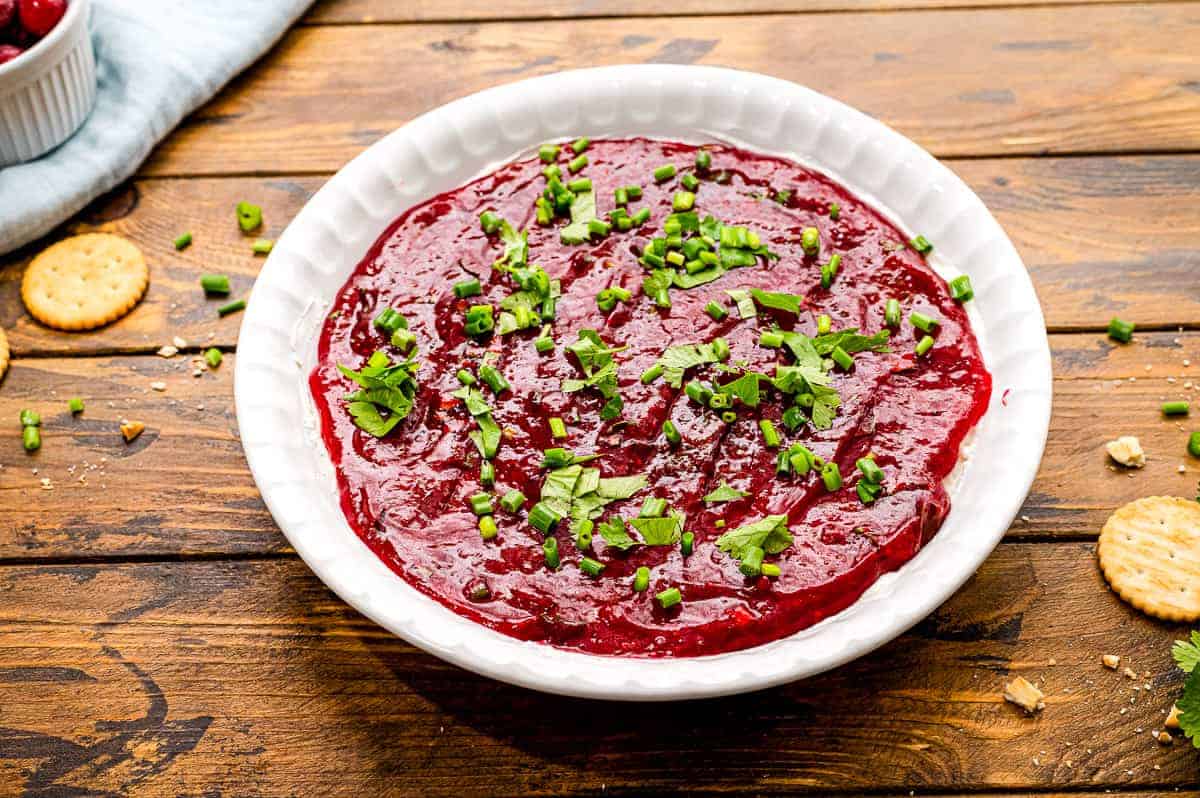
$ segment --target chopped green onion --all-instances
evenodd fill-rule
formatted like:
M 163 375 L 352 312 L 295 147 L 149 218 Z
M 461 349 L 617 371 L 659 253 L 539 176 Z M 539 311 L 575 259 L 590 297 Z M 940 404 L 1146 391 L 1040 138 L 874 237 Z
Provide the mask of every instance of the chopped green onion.
M 570 147 L 574 153 L 578 154 L 583 152 L 590 146 L 590 138 L 586 137 L 581 137 L 570 144 Z
M 641 226 L 650 220 L 651 212 L 649 208 L 643 208 L 633 215 L 632 221 L 635 226 Z
M 536 223 L 541 226 L 547 226 L 551 224 L 555 213 L 554 206 L 547 200 L 543 197 L 539 197 L 535 200 L 536 212 Z
M 721 416 L 722 421 L 727 424 L 734 424 L 737 420 L 737 415 L 735 411 L 729 410 L 722 413 Z
M 479 337 L 493 330 L 495 324 L 493 308 L 489 303 L 488 305 L 474 305 L 468 308 L 465 318 L 464 329 L 467 335 L 473 337 Z
M 78 414 L 84 412 L 84 401 L 80 398 L 71 398 L 68 402 L 68 409 L 73 414 Z
M 478 516 L 483 515 L 488 515 L 493 513 L 492 497 L 488 493 L 479 493 L 471 496 L 468 501 L 474 514 Z
M 547 567 L 552 570 L 557 570 L 560 566 L 560 559 L 558 550 L 557 539 L 550 537 L 544 541 L 542 546 Z
M 769 419 L 760 419 L 759 425 L 767 448 L 778 448 L 780 445 L 780 439 L 779 434 L 774 425 Z
M 245 309 L 246 305 L 246 299 L 239 299 L 222 306 L 217 309 L 218 315 L 222 317 Z
M 689 531 L 683 533 L 681 537 L 681 554 L 686 557 L 691 555 L 694 550 L 694 533 Z
M 273 249 L 275 241 L 271 239 L 260 238 L 255 240 L 252 245 L 252 252 L 255 254 L 269 254 Z
M 584 177 L 571 180 L 567 185 L 568 189 L 575 193 L 580 193 L 592 190 L 592 182 L 590 178 Z
M 203 356 L 207 366 L 211 369 L 215 369 L 219 367 L 223 360 L 223 355 L 219 349 L 211 347 L 205 351 Z
M 822 287 L 828 289 L 832 284 L 834 278 L 837 274 L 841 258 L 840 254 L 833 254 L 828 263 L 821 266 L 821 281 Z
M 541 319 L 545 322 L 551 321 L 555 318 L 556 312 L 556 298 L 552 296 L 547 296 L 542 301 L 540 312 Z
M 541 161 L 548 164 L 554 162 L 559 154 L 560 146 L 548 143 L 542 145 L 539 149 L 539 157 Z
M 718 410 L 729 408 L 732 402 L 730 395 L 725 393 L 716 393 L 710 395 L 708 399 L 708 405 L 711 409 Z
M 582 153 L 568 163 L 568 171 L 573 174 L 581 170 L 587 165 L 589 161 L 587 156 Z
M 883 471 L 875 462 L 873 458 L 869 457 L 864 457 L 856 460 L 856 466 L 862 474 L 864 479 L 869 482 L 875 484 L 881 483 L 885 475 Z
M 456 374 L 456 377 L 461 384 L 468 386 L 476 384 L 477 380 L 470 372 L 465 369 L 459 369 Z
M 257 229 L 262 225 L 263 219 L 261 207 L 244 201 L 238 203 L 236 207 L 236 213 L 241 230 L 245 232 L 251 232 Z
M 563 518 L 552 507 L 545 502 L 539 502 L 530 509 L 528 516 L 529 523 L 545 535 Z
M 962 275 L 951 280 L 949 284 L 952 298 L 960 302 L 966 302 L 973 299 L 974 295 L 969 276 Z
M 792 406 L 783 412 L 781 420 L 786 428 L 790 431 L 794 431 L 804 424 L 807 420 L 802 410 L 798 407 Z
M 585 557 L 580 560 L 579 565 L 580 570 L 585 574 L 593 578 L 597 578 L 605 568 L 605 565 L 589 557 Z
M 1108 336 L 1112 339 L 1120 342 L 1127 343 L 1131 340 L 1135 327 L 1134 323 L 1130 322 L 1126 322 L 1118 318 L 1113 318 L 1110 322 L 1108 328 Z
M 700 183 L 698 179 L 693 174 L 685 174 L 680 178 L 680 182 L 683 187 L 689 191 L 694 192 L 698 190 Z
M 1187 447 L 1187 451 L 1194 457 L 1200 458 L 1200 432 L 1192 432 L 1189 436 Z
M 746 577 L 755 577 L 761 575 L 761 568 L 764 555 L 764 551 L 761 547 L 753 546 L 744 550 L 739 569 Z
M 587 224 L 589 235 L 602 238 L 608 235 L 611 231 L 611 225 L 600 219 L 590 219 Z
M 776 475 L 785 476 L 791 474 L 791 468 L 789 459 L 790 455 L 787 451 L 782 451 L 777 455 L 776 462 Z
M 666 257 L 666 261 L 674 266 L 681 266 L 685 265 L 685 257 L 680 251 L 669 251 Z
M 927 333 L 932 332 L 934 327 L 939 325 L 939 320 L 919 312 L 913 311 L 910 315 L 909 319 L 913 326 Z
M 1188 401 L 1171 401 L 1162 404 L 1162 413 L 1167 416 L 1184 415 L 1188 415 L 1190 406 Z
M 933 245 L 922 235 L 918 235 L 910 241 L 910 244 L 914 250 L 923 255 L 925 255 L 932 251 Z
M 885 325 L 892 328 L 899 328 L 901 321 L 901 309 L 899 301 L 893 298 L 889 298 L 886 302 L 885 307 Z
M 495 480 L 495 470 L 494 466 L 490 461 L 484 460 L 481 464 L 479 477 L 481 485 L 486 488 L 490 488 L 494 486 Z
M 230 281 L 227 275 L 209 274 L 201 275 L 200 283 L 206 294 L 215 294 L 226 295 L 230 293 Z
M 489 386 L 493 393 L 497 395 L 511 388 L 510 384 L 505 378 L 496 368 L 486 364 L 480 366 L 478 370 L 479 379 Z
M 657 363 L 648 369 L 641 375 L 640 380 L 643 384 L 650 384 L 659 378 L 663 373 L 665 369 L 662 365 Z
M 688 191 L 680 191 L 673 194 L 672 206 L 674 211 L 679 212 L 685 212 L 690 210 L 694 207 L 696 196 L 694 192 Z
M 174 239 L 173 243 L 175 250 L 182 250 L 191 245 L 193 241 L 193 236 L 191 232 L 184 232 Z
M 503 220 L 498 214 L 490 210 L 486 210 L 479 215 L 482 231 L 489 235 L 496 233 L 501 227 Z
M 668 609 L 681 603 L 682 599 L 681 593 L 678 588 L 673 587 L 656 594 L 656 599 L 663 610 Z
M 598 307 L 602 312 L 607 313 L 611 312 L 617 304 L 617 300 L 610 289 L 602 289 L 596 296 L 596 302 Z
M 498 528 L 493 515 L 486 515 L 479 518 L 478 526 L 482 540 L 492 540 L 498 535 Z
M 624 187 L 621 187 L 614 190 L 614 205 L 619 206 L 624 206 L 628 204 L 629 198 L 628 190 Z
M 685 394 L 693 401 L 706 407 L 713 394 L 698 381 L 692 379 L 685 387 Z
M 460 299 L 481 295 L 482 291 L 481 282 L 477 279 L 474 278 L 458 282 L 453 285 L 453 291 L 455 296 Z
M 719 362 L 724 362 L 730 357 L 731 351 L 730 346 L 726 340 L 722 337 L 717 337 L 712 342 L 713 352 Z
M 630 185 L 625 187 L 627 193 L 630 200 L 639 200 L 642 196 L 642 187 L 635 185 Z
M 864 480 L 860 480 L 856 485 L 856 493 L 863 504 L 868 505 L 874 503 L 882 492 L 882 486 L 878 484 L 868 482 Z
M 820 237 L 819 230 L 815 227 L 807 227 L 803 229 L 801 237 L 801 246 L 806 255 L 811 256 L 815 256 L 819 254 L 820 246 Z
M 705 313 L 711 317 L 714 321 L 719 322 L 723 321 L 728 315 L 728 311 L 714 301 L 710 301 L 704 308 Z
M 633 588 L 636 592 L 643 592 L 647 590 L 649 586 L 650 570 L 647 566 L 640 566 L 635 573 Z
M 821 477 L 827 491 L 832 492 L 841 488 L 844 483 L 836 463 L 828 462 L 823 465 L 821 469 Z
M 793 471 L 799 476 L 803 476 L 808 474 L 816 464 L 816 459 L 814 454 L 801 444 L 795 443 L 789 450 L 789 463 Z
M 781 574 L 781 570 L 778 565 L 771 563 L 763 563 L 761 567 L 761 574 L 766 577 L 774 579 L 779 577 Z
M 832 321 L 830 315 L 822 314 L 817 317 L 817 331 L 819 335 L 823 335 L 828 334 L 831 330 Z
M 759 345 L 765 348 L 779 348 L 783 342 L 783 335 L 776 331 L 765 330 L 760 334 Z
M 697 151 L 695 162 L 696 169 L 700 172 L 707 172 L 711 167 L 712 158 L 709 151 L 702 149 Z
M 507 492 L 500 500 L 500 506 L 508 512 L 513 513 L 518 512 L 525 502 L 527 497 L 519 490 L 514 489 Z
M 23 429 L 22 438 L 24 450 L 28 452 L 32 452 L 38 450 L 41 445 L 40 429 L 36 426 L 25 426 Z
M 676 426 L 671 419 L 665 420 L 662 427 L 663 433 L 669 444 L 674 447 L 679 445 L 682 441 L 682 437 Z
M 840 205 L 835 202 L 829 204 L 828 215 L 831 220 L 838 220 L 840 213 Z
M 842 369 L 848 371 L 853 367 L 854 361 L 853 357 L 840 346 L 835 346 L 830 354 L 831 359 Z
M 653 178 L 656 183 L 662 183 L 674 177 L 676 173 L 676 166 L 669 164 L 656 168 L 653 172 Z
M 27 409 L 22 409 L 19 413 L 20 424 L 24 427 L 35 426 L 41 426 L 41 416 L 35 411 Z
M 552 438 L 559 439 L 567 437 L 567 431 L 565 423 L 563 419 L 559 417 L 551 417 L 548 421 L 549 427 L 551 432 Z
M 915 349 L 916 356 L 925 356 L 932 348 L 934 344 L 934 339 L 930 336 L 926 334 L 918 343 Z

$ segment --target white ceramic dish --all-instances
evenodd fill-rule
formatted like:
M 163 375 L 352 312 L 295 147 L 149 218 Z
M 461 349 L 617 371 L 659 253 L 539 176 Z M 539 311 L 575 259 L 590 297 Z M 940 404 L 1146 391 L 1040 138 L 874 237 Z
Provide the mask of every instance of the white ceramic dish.
M 0 168 L 34 159 L 62 144 L 82 125 L 94 106 L 97 80 L 94 53 L 88 27 L 89 0 L 70 0 L 63 18 L 44 38 L 19 57 L 0 66 Z
M 262 495 L 282 530 L 313 571 L 342 598 L 376 622 L 436 656 L 490 677 L 544 691 L 605 699 L 667 700 L 731 694 L 772 686 L 827 670 L 870 651 L 895 637 L 935 609 L 967 580 L 998 543 L 1025 498 L 1041 458 L 1051 411 L 1051 367 L 1043 318 L 1031 281 L 1013 246 L 983 204 L 953 173 L 909 140 L 849 107 L 792 83 L 756 74 L 706 67 L 652 65 L 611 67 L 562 73 L 494 88 L 443 106 L 397 130 L 352 161 L 316 194 L 282 235 L 258 279 L 241 331 L 236 370 L 236 407 L 246 455 Z M 941 260 L 970 274 L 977 295 L 973 316 L 994 381 L 994 396 L 954 490 L 952 510 L 937 537 L 905 567 L 880 579 L 850 608 L 807 630 L 757 648 L 707 657 L 657 660 L 586 655 L 513 639 L 464 619 L 413 589 L 384 565 L 351 531 L 339 507 L 333 470 L 326 451 L 312 433 L 312 402 L 305 379 L 315 360 L 316 333 L 332 298 L 377 236 L 405 209 L 550 140 L 584 134 L 594 137 L 637 134 L 675 140 L 724 140 L 819 167 L 892 216 L 909 232 L 919 231 L 935 242 Z

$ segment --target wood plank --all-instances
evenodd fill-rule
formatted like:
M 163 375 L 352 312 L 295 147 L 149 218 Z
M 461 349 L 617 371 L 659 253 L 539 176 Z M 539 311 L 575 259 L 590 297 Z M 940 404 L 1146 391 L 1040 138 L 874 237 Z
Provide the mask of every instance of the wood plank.
M 743 697 L 642 707 L 550 697 L 485 681 L 419 652 L 363 619 L 326 591 L 298 560 L 12 567 L 0 571 L 0 696 L 6 733 L 0 734 L 0 782 L 43 794 L 66 794 L 69 787 L 152 796 L 209 794 L 526 795 L 755 792 L 825 794 L 917 790 L 1121 789 L 1195 787 L 1196 753 L 1180 743 L 1165 748 L 1150 738 L 1181 689 L 1183 675 L 1170 661 L 1169 646 L 1186 628 L 1156 623 L 1129 609 L 1104 588 L 1089 544 L 1004 544 L 959 594 L 909 634 L 856 663 L 804 682 Z M 1000 698 L 1004 683 L 1018 674 L 1045 686 L 1046 711 L 1029 719 Z M 1134 682 L 1100 666 L 1101 653 L 1118 653 L 1143 677 Z
M 1034 278 L 1049 326 L 1056 330 L 1101 329 L 1114 314 L 1155 328 L 1200 324 L 1200 198 L 1200 156 L 1157 156 L 1149 157 L 954 160 L 950 164 L 984 199 L 1014 240 Z M 263 260 L 250 254 L 247 240 L 233 223 L 233 204 L 248 198 L 264 206 L 267 236 L 277 235 L 325 180 L 319 177 L 282 178 L 148 179 L 130 184 L 96 204 L 65 230 L 70 232 L 113 231 L 133 239 L 144 249 L 152 266 L 152 283 L 146 299 L 130 316 L 102 330 L 86 334 L 59 333 L 36 324 L 25 312 L 18 295 L 21 274 L 35 246 L 0 263 L 0 326 L 5 327 L 17 355 L 153 350 L 176 334 L 197 342 L 213 341 L 224 346 L 234 346 L 240 317 L 216 318 L 216 302 L 206 300 L 198 287 L 198 275 L 209 270 L 232 275 L 237 294 L 248 290 Z M 170 243 L 185 228 L 195 232 L 195 244 L 180 254 Z
M 0 501 L 7 524 L 0 524 L 0 558 L 58 558 L 276 552 L 288 550 L 256 492 L 237 439 L 232 400 L 233 355 L 217 371 L 194 379 L 188 358 L 124 357 L 19 359 L 0 389 L 0 441 Z M 1047 449 L 1039 476 L 1009 538 L 1093 538 L 1114 508 L 1137 497 L 1154 494 L 1195 495 L 1200 462 L 1185 455 L 1186 433 L 1196 425 L 1163 420 L 1157 411 L 1164 398 L 1200 398 L 1200 332 L 1139 335 L 1135 346 L 1115 347 L 1098 335 L 1056 335 L 1051 338 L 1055 359 L 1055 406 Z M 1150 457 L 1148 467 L 1138 472 L 1111 471 L 1102 446 L 1108 440 L 1121 434 L 1139 435 Z M 44 447 L 33 457 L 22 452 L 15 418 L 24 406 L 42 412 Z M 148 429 L 136 443 L 127 447 L 117 431 L 122 417 L 146 422 Z M 65 409 L 67 397 L 82 395 L 89 405 L 83 416 L 73 419 Z M 167 382 L 165 393 L 151 391 L 150 382 Z M 54 490 L 42 490 L 40 479 L 49 478 Z
M 326 0 L 316 4 L 305 18 L 302 24 L 361 24 L 539 19 L 574 19 L 598 17 L 650 17 L 736 13 L 740 15 L 793 12 L 857 11 L 1039 5 L 1038 0 L 749 0 L 732 7 L 726 0 L 682 0 L 667 7 L 635 0 L 608 0 L 601 4 L 590 0 L 511 0 L 502 4 L 492 5 L 465 0 Z M 1084 3 L 1122 2 L 1120 0 L 1080 0 Z
M 308 172 L 337 169 L 365 146 L 420 113 L 487 86 L 568 68 L 632 62 L 730 64 L 802 82 L 882 119 L 939 156 L 1084 152 L 1197 150 L 1200 146 L 1200 94 L 1194 58 L 1163 54 L 1194 52 L 1200 44 L 1200 16 L 1195 3 L 1079 6 L 1066 15 L 1056 8 L 942 10 L 910 14 L 876 13 L 745 17 L 682 17 L 657 25 L 621 19 L 489 23 L 307 27 L 295 28 L 267 58 L 199 112 L 160 147 L 143 172 L 155 175 Z M 947 41 L 970 58 L 946 58 Z

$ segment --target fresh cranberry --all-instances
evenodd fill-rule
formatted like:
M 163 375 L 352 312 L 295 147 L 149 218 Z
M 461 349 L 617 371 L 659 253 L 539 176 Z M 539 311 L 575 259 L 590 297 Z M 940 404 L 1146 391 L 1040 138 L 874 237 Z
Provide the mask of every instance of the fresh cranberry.
M 4 44 L 0 44 L 0 65 L 4 64 L 12 60 L 21 55 L 24 51 L 23 49 L 14 45 Z
M 56 26 L 66 12 L 67 0 L 20 0 L 19 7 L 20 22 L 25 29 L 37 37 L 45 36 Z
M 16 0 L 0 0 L 0 31 L 7 27 L 15 15 L 16 11 Z

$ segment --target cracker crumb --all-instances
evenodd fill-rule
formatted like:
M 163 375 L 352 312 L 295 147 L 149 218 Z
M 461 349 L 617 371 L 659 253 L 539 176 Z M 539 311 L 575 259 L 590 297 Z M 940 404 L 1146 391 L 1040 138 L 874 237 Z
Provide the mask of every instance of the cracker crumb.
M 1146 463 L 1146 456 L 1137 437 L 1131 436 L 1123 436 L 1104 444 L 1110 457 L 1119 464 L 1134 468 L 1143 468 Z
M 120 430 L 126 442 L 130 443 L 140 436 L 145 429 L 145 424 L 137 421 L 123 421 L 120 426 Z
M 1137 679 L 1137 673 L 1127 666 L 1123 671 L 1123 675 L 1127 678 L 1132 679 Z
M 172 340 L 173 345 L 178 349 L 182 350 L 186 348 L 188 344 L 186 340 L 179 336 L 174 336 Z
M 1006 700 L 1019 706 L 1030 714 L 1043 710 L 1045 706 L 1044 699 L 1044 693 L 1023 677 L 1018 676 L 1005 686 L 1004 696 Z
M 1120 656 L 1112 654 L 1106 654 L 1101 657 L 1102 664 L 1110 669 L 1115 670 L 1120 666 Z
M 1181 713 L 1177 706 L 1173 705 L 1164 724 L 1167 729 L 1181 729 L 1179 719 Z
M 171 345 L 163 345 L 156 353 L 157 355 L 163 358 L 169 359 L 175 357 L 179 352 L 179 348 Z
M 150 388 L 155 391 L 159 392 L 163 392 L 167 390 L 167 386 L 166 382 L 162 381 L 154 381 L 150 383 Z
M 1167 747 L 1173 743 L 1173 738 L 1167 731 L 1160 731 L 1154 735 L 1158 742 Z
M 42 477 L 40 483 L 41 489 L 46 490 L 52 490 L 53 486 L 51 482 L 51 479 L 47 477 Z

